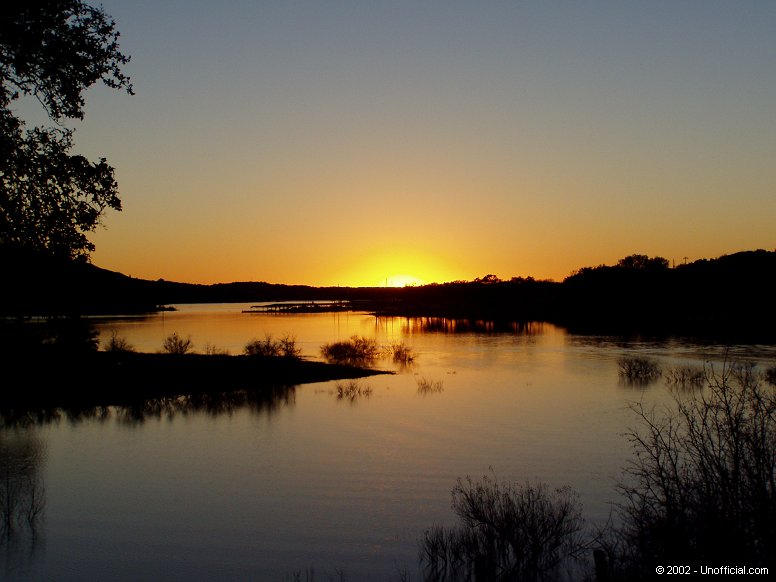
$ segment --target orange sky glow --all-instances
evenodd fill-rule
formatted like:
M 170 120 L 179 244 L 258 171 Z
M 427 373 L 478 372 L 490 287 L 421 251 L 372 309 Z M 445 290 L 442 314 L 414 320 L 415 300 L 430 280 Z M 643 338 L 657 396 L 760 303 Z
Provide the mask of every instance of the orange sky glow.
M 76 125 L 76 150 L 92 158 L 105 156 L 116 169 L 124 211 L 108 215 L 94 236 L 94 264 L 137 277 L 204 283 L 254 281 L 320 285 L 403 285 L 477 278 L 492 273 L 505 279 L 518 275 L 561 280 L 578 267 L 611 264 L 632 253 L 663 256 L 676 262 L 759 248 L 776 249 L 776 76 L 776 4 L 764 2 L 718 3 L 551 3 L 379 2 L 224 3 L 106 0 L 103 8 L 116 19 L 136 96 L 95 88 L 87 94 L 86 119 Z

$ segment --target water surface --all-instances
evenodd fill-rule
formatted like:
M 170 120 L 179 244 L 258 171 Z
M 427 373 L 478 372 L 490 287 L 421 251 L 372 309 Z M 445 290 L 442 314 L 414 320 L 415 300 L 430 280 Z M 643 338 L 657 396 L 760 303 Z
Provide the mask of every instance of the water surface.
M 8 579 L 183 579 L 190 580 L 239 579 L 281 580 L 312 571 L 321 579 L 343 572 L 348 579 L 399 580 L 398 571 L 417 572 L 417 538 L 432 524 L 453 524 L 449 494 L 457 478 L 492 473 L 505 480 L 540 480 L 554 486 L 572 485 L 579 493 L 588 520 L 602 522 L 618 498 L 614 486 L 630 453 L 622 433 L 636 422 L 628 402 L 666 403 L 669 394 L 662 381 L 649 386 L 631 386 L 618 379 L 617 359 L 630 355 L 646 355 L 666 366 L 720 362 L 726 354 L 772 366 L 776 353 L 772 346 L 716 346 L 677 341 L 657 341 L 571 335 L 549 324 L 505 325 L 432 319 L 377 318 L 359 313 L 277 315 L 241 314 L 247 305 L 181 305 L 177 311 L 147 317 L 94 319 L 104 340 L 114 331 L 142 351 L 158 351 L 168 333 L 190 336 L 200 351 L 208 344 L 237 354 L 250 339 L 293 334 L 306 357 L 320 359 L 320 345 L 358 334 L 376 338 L 379 343 L 405 342 L 417 352 L 415 364 L 405 368 L 384 359 L 376 364 L 398 373 L 358 381 L 372 392 L 354 399 L 338 398 L 336 381 L 279 389 L 272 401 L 241 405 L 226 402 L 210 409 L 178 403 L 142 416 L 109 409 L 87 418 L 69 418 L 26 428 L 4 428 L 0 434 L 2 470 L 14 472 L 19 506 L 27 504 L 32 490 L 46 502 L 34 529 L 21 523 L 3 539 L 2 569 Z

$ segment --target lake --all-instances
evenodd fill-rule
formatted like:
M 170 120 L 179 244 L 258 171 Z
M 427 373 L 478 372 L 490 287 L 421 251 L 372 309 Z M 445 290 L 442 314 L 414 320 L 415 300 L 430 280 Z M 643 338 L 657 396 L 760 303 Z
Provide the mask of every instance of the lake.
M 375 364 L 396 374 L 359 379 L 360 396 L 339 398 L 337 381 L 279 389 L 273 401 L 205 409 L 167 406 L 140 417 L 117 411 L 0 430 L 0 465 L 6 475 L 21 475 L 1 496 L 36 494 L 40 514 L 33 528 L 22 524 L 2 536 L 1 571 L 7 579 L 211 580 L 216 579 L 289 580 L 297 579 L 397 580 L 406 571 L 417 581 L 418 539 L 430 525 L 455 523 L 449 497 L 458 477 L 492 475 L 507 481 L 542 481 L 553 487 L 571 485 L 579 494 L 586 518 L 595 524 L 605 521 L 618 496 L 614 486 L 631 453 L 623 433 L 638 422 L 627 404 L 638 401 L 659 405 L 671 400 L 665 381 L 635 387 L 618 378 L 618 358 L 647 355 L 665 367 L 746 358 L 763 367 L 776 363 L 776 348 L 767 345 L 723 346 L 676 340 L 656 340 L 574 335 L 552 325 L 539 323 L 502 325 L 431 318 L 377 318 L 364 313 L 244 314 L 247 305 L 178 305 L 178 310 L 141 317 L 94 318 L 103 342 L 115 331 L 140 351 L 159 351 L 166 335 L 191 336 L 196 351 L 214 347 L 238 354 L 250 339 L 293 334 L 305 357 L 320 360 L 320 345 L 358 335 L 374 337 L 381 346 L 401 341 L 415 350 L 416 361 L 407 367 L 382 359 Z

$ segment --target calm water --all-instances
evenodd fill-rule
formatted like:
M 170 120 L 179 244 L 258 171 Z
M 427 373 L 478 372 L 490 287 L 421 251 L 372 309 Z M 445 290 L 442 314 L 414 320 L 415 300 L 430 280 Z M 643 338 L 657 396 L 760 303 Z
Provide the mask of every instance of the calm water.
M 0 464 L 3 472 L 18 474 L 12 494 L 46 500 L 35 529 L 18 525 L 13 535 L 2 537 L 0 572 L 8 579 L 210 580 L 215 579 L 284 580 L 314 572 L 317 580 L 344 574 L 348 580 L 397 580 L 399 571 L 417 572 L 417 539 L 432 524 L 453 524 L 449 494 L 457 478 L 494 472 L 500 479 L 573 486 L 579 492 L 588 520 L 604 521 L 617 495 L 613 487 L 630 452 L 622 433 L 636 422 L 627 402 L 664 403 L 669 394 L 662 380 L 647 387 L 628 386 L 618 379 L 617 358 L 628 355 L 648 355 L 667 367 L 735 357 L 773 366 L 776 350 L 771 346 L 707 346 L 676 342 L 621 341 L 605 337 L 575 336 L 545 323 L 494 330 L 489 324 L 457 325 L 448 320 L 379 319 L 363 314 L 253 315 L 239 313 L 246 305 L 197 305 L 146 318 L 116 318 L 95 320 L 104 339 L 114 330 L 141 351 L 158 351 L 168 333 L 190 336 L 200 351 L 208 344 L 238 354 L 249 339 L 293 334 L 307 357 L 320 360 L 320 345 L 356 334 L 374 337 L 382 344 L 401 341 L 417 351 L 415 364 L 403 370 L 387 360 L 377 365 L 399 373 L 360 380 L 372 393 L 353 400 L 337 399 L 336 382 L 303 385 L 280 392 L 274 402 L 224 408 L 220 413 L 191 409 L 164 410 L 141 421 L 114 410 L 99 418 L 67 419 L 25 429 L 6 429 L 0 432 Z M 419 386 L 425 379 L 438 389 L 423 392 Z

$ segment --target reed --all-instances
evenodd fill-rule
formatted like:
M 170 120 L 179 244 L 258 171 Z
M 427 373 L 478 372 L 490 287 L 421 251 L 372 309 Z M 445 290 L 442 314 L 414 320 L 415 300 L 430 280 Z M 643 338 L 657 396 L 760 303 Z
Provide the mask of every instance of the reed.
M 390 344 L 383 349 L 385 356 L 391 358 L 396 363 L 406 366 L 414 362 L 416 355 L 414 350 L 412 347 L 408 346 L 402 342 L 399 342 Z
M 361 397 L 370 397 L 373 391 L 372 388 L 367 385 L 363 385 L 357 380 L 350 380 L 343 382 L 337 382 L 337 383 L 335 388 L 338 400 L 348 400 L 352 402 Z
M 440 380 L 433 380 L 423 377 L 421 377 L 416 380 L 417 386 L 417 390 L 419 394 L 426 394 L 442 392 L 444 388 L 443 387 L 443 382 Z

